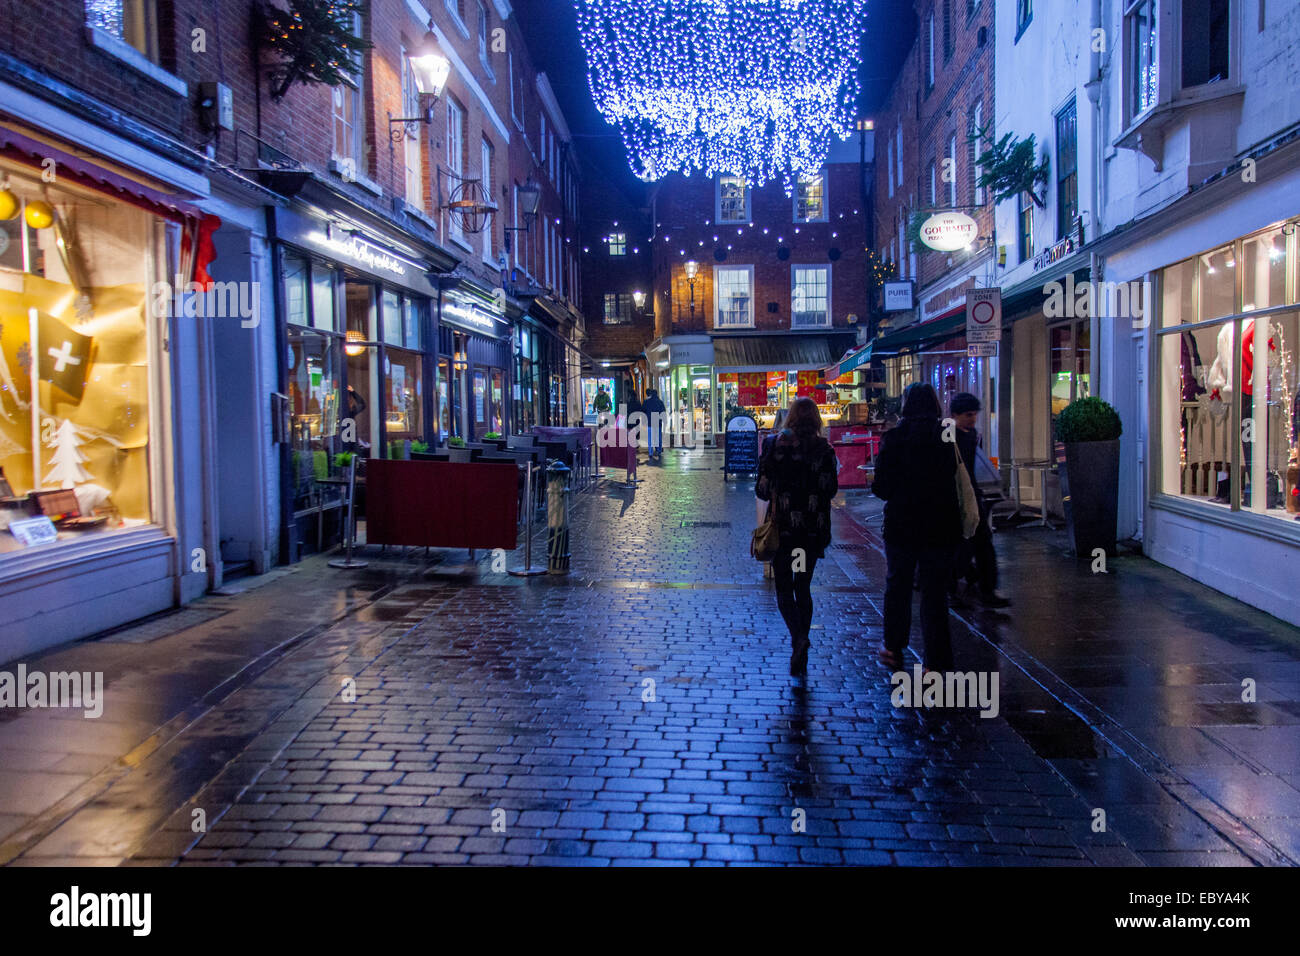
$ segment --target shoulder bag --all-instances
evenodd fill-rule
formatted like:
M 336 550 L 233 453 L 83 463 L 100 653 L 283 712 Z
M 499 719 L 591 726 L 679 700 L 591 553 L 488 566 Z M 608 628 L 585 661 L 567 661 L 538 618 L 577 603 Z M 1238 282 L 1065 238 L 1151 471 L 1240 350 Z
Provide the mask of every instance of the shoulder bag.
M 963 538 L 968 539 L 974 536 L 981 520 L 978 499 L 956 442 L 954 440 L 953 445 L 956 461 L 956 489 L 962 526 Z

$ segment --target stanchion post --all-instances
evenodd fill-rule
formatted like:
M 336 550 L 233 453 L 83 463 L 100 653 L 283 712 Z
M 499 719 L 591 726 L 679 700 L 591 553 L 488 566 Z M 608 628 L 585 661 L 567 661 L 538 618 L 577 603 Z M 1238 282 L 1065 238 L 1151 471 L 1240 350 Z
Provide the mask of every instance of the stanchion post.
M 530 461 L 526 467 L 526 496 L 527 500 L 526 513 L 525 548 L 526 562 L 524 568 L 520 569 L 509 570 L 508 573 L 513 576 L 528 577 L 547 573 L 545 568 L 532 569 L 531 564 L 531 556 L 534 514 L 533 477 L 533 472 L 536 467 L 535 463 Z
M 333 559 L 328 562 L 330 567 L 345 569 L 356 569 L 368 567 L 368 562 L 363 560 L 354 560 L 353 555 L 355 520 L 355 493 L 356 453 L 354 453 L 348 464 L 348 480 L 347 489 L 348 503 L 344 535 L 345 539 L 346 555 L 343 559 Z

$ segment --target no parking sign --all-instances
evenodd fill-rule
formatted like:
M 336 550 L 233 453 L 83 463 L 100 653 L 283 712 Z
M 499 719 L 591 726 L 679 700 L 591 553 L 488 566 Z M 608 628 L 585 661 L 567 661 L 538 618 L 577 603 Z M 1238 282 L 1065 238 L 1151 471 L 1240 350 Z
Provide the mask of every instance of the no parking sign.
M 1001 338 L 1002 311 L 1001 306 L 1001 294 L 999 288 L 983 289 L 976 288 L 968 290 L 966 298 L 966 335 L 968 344 L 998 342 Z

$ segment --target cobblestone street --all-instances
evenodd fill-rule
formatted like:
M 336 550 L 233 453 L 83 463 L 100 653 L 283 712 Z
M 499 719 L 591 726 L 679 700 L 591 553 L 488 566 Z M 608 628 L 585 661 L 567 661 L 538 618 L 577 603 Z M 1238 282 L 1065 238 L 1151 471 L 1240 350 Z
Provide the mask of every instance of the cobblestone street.
M 958 668 L 1000 671 L 1000 715 L 893 708 L 887 670 L 875 662 L 883 563 L 869 517 L 878 503 L 855 491 L 836 513 L 836 543 L 815 571 L 813 648 L 806 687 L 787 676 L 788 640 L 769 586 L 747 549 L 755 512 L 751 481 L 722 481 L 719 452 L 676 452 L 661 466 L 643 466 L 636 492 L 603 485 L 575 502 L 572 574 L 525 579 L 490 572 L 490 555 L 447 552 L 438 564 L 369 549 L 370 569 L 348 573 L 315 563 L 251 590 L 194 604 L 222 616 L 155 640 L 99 639 L 47 655 L 41 666 L 103 667 L 109 680 L 103 721 L 47 710 L 0 723 L 6 816 L 0 859 L 20 864 L 76 863 L 671 864 L 687 863 L 1236 865 L 1294 863 L 1300 800 L 1294 747 L 1300 656 L 1292 630 L 1136 557 L 1106 577 L 1082 574 L 1030 528 L 998 537 L 1015 606 L 1009 615 L 957 611 Z M 1109 689 L 1139 684 L 1153 640 L 1177 641 L 1156 609 L 1152 634 L 1107 633 L 1106 589 L 1154 587 L 1152 575 L 1237 620 L 1236 662 L 1261 678 L 1260 704 L 1240 705 L 1236 675 L 1193 654 L 1149 693 Z M 1026 582 L 1050 575 L 1097 598 L 1067 608 Z M 1108 667 L 1131 676 L 1088 681 L 1085 670 Z M 198 809 L 208 832 L 193 831 Z

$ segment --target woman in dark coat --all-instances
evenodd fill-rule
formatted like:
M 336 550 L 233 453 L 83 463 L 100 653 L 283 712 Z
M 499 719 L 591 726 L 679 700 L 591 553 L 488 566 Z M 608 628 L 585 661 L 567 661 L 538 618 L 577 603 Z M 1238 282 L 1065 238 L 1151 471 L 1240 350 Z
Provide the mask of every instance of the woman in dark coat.
M 885 500 L 883 532 L 886 546 L 887 575 L 884 599 L 884 647 L 879 656 L 891 667 L 902 668 L 911 625 L 913 580 L 919 566 L 925 668 L 938 671 L 951 670 L 953 665 L 949 627 L 947 594 L 955 550 L 962 539 L 956 480 L 957 461 L 953 443 L 943 441 L 942 409 L 934 387 L 926 383 L 914 383 L 905 390 L 899 425 L 884 434 L 873 481 L 873 494 Z
M 791 635 L 790 675 L 799 676 L 806 674 L 813 610 L 810 587 L 815 564 L 831 541 L 830 504 L 838 490 L 837 462 L 833 448 L 821 434 L 822 422 L 816 404 L 809 398 L 798 398 L 791 404 L 782 429 L 766 447 L 760 460 L 756 496 L 771 503 L 773 519 L 779 531 L 780 547 L 772 562 L 778 606 Z

